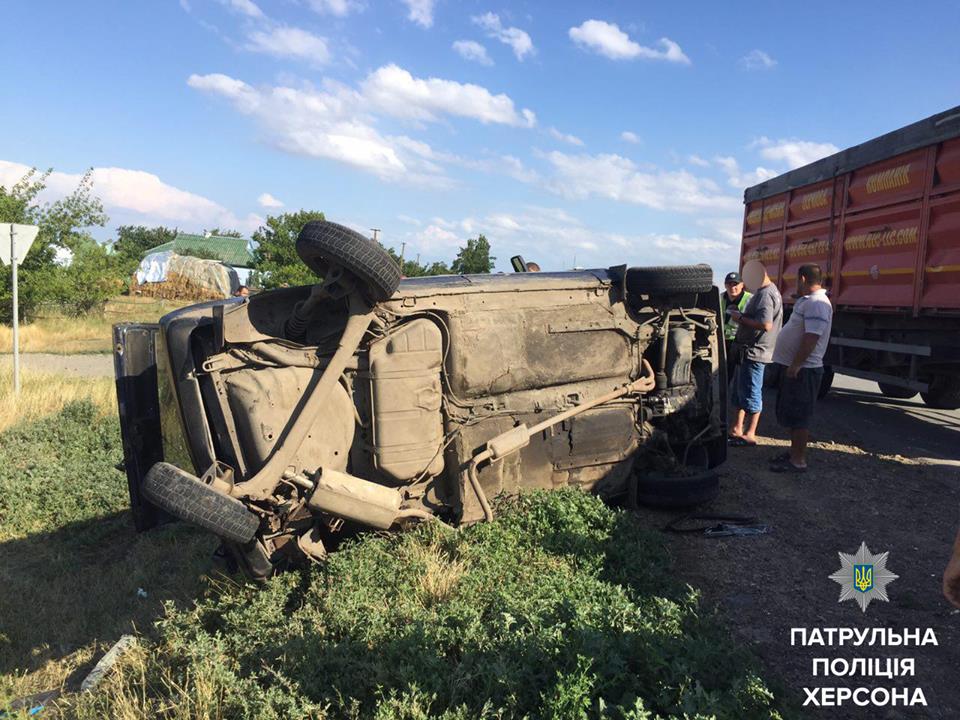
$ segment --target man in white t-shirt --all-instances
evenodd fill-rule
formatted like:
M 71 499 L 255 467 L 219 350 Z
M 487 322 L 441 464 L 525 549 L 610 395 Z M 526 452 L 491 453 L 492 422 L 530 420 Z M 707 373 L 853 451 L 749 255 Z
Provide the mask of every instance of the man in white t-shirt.
M 779 375 L 776 414 L 779 423 L 790 430 L 791 450 L 772 459 L 770 469 L 776 472 L 802 473 L 807 470 L 806 451 L 809 435 L 809 426 L 817 399 L 823 372 L 823 358 L 828 346 L 832 323 L 833 308 L 822 285 L 822 270 L 818 264 L 806 264 L 797 269 L 798 297 L 789 320 L 779 334 L 773 355 L 773 366 Z

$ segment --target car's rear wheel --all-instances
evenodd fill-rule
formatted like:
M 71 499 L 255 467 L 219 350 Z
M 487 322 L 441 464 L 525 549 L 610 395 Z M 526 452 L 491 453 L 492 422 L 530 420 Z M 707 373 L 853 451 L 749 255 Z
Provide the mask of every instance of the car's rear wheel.
M 333 266 L 338 266 L 348 272 L 359 281 L 362 290 L 373 302 L 382 302 L 391 297 L 398 287 L 401 277 L 400 268 L 383 247 L 350 228 L 328 221 L 311 221 L 301 229 L 296 245 L 297 252 L 307 266 L 323 278 Z
M 632 267 L 627 270 L 625 282 L 628 293 L 652 296 L 678 295 L 709 292 L 713 286 L 713 272 L 711 266 L 704 264 L 684 266 L 666 266 Z
M 901 386 L 878 382 L 878 386 L 881 394 L 887 397 L 895 399 L 909 399 L 914 397 L 918 391 L 907 388 Z
M 713 500 L 719 493 L 719 476 L 716 470 L 705 470 L 696 474 L 682 477 L 668 477 L 658 473 L 637 474 L 631 479 L 629 491 L 629 501 L 631 506 L 643 505 L 662 508 L 677 509 L 694 507 Z
M 228 541 L 244 544 L 252 540 L 259 526 L 259 518 L 248 510 L 241 501 L 219 492 L 196 477 L 169 463 L 159 462 L 153 465 L 144 477 L 142 489 L 148 500 L 180 519 L 191 523 L 212 532 Z

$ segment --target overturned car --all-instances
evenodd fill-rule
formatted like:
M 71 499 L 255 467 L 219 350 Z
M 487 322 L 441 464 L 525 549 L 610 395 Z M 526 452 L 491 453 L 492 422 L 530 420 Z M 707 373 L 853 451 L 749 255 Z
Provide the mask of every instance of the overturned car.
M 691 504 L 708 499 L 717 491 L 715 468 L 725 460 L 725 359 L 712 271 L 706 265 L 401 279 L 396 264 L 379 245 L 334 222 L 311 222 L 304 227 L 296 243 L 299 256 L 323 281 L 312 287 L 281 288 L 250 297 L 204 303 L 169 313 L 157 323 L 114 326 L 115 364 L 127 478 L 136 526 L 142 531 L 170 519 L 186 520 L 217 534 L 249 577 L 264 578 L 283 565 L 322 557 L 346 535 L 364 528 L 390 529 L 435 518 L 454 525 L 492 519 L 494 495 L 574 485 L 601 495 L 671 505 Z

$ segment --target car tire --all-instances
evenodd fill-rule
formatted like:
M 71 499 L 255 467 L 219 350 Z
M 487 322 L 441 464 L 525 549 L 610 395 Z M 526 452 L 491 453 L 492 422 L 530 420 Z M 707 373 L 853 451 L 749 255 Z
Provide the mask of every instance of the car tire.
M 350 228 L 328 221 L 311 221 L 304 225 L 299 234 L 296 244 L 296 249 L 301 259 L 309 268 L 322 277 L 327 273 L 331 265 L 338 265 L 357 279 L 361 284 L 361 290 L 374 302 L 382 302 L 390 298 L 398 287 L 401 277 L 400 268 L 383 247 Z
M 707 470 L 690 476 L 682 477 L 667 477 L 659 473 L 637 474 L 631 479 L 629 501 L 631 507 L 642 505 L 653 507 L 671 509 L 691 508 L 713 500 L 719 493 L 719 476 L 716 470 Z
M 960 409 L 960 376 L 937 375 L 930 381 L 928 392 L 921 392 L 921 397 L 927 406 L 934 409 L 953 410 Z
M 707 293 L 713 288 L 713 272 L 711 266 L 703 264 L 685 266 L 666 266 L 632 267 L 626 271 L 625 285 L 628 293 L 636 295 L 661 296 L 665 295 Z
M 914 397 L 918 391 L 907 388 L 901 386 L 878 382 L 878 386 L 881 394 L 887 397 L 895 399 L 909 399 Z
M 228 541 L 244 544 L 252 540 L 259 527 L 259 518 L 248 510 L 239 500 L 219 492 L 193 475 L 165 462 L 158 462 L 153 465 L 143 479 L 142 490 L 148 500 L 180 519 L 210 531 Z

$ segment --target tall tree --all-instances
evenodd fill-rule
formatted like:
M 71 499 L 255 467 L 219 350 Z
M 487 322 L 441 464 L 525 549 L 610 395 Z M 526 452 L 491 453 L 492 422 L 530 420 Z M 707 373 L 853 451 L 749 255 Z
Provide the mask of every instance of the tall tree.
M 34 168 L 10 188 L 0 187 L 0 221 L 39 225 L 39 234 L 18 269 L 21 316 L 27 316 L 42 302 L 78 302 L 80 293 L 96 292 L 94 300 L 99 303 L 111 284 L 92 281 L 92 275 L 116 279 L 119 275 L 114 262 L 95 256 L 107 254 L 86 230 L 93 226 L 103 226 L 108 221 L 101 202 L 93 193 L 91 173 L 86 173 L 72 193 L 54 202 L 42 204 L 36 199 L 45 187 L 51 171 L 39 174 Z M 11 268 L 0 265 L 0 321 L 10 322 L 12 309 L 10 279 Z M 57 261 L 57 250 L 67 250 L 71 256 L 89 255 L 91 261 L 65 267 Z
M 177 233 L 177 229 L 171 229 L 161 226 L 151 228 L 140 225 L 136 226 L 127 225 L 118 227 L 116 231 L 117 236 L 113 244 L 113 249 L 127 274 L 132 273 L 136 268 L 147 251 L 162 244 L 175 240 Z
M 472 274 L 491 273 L 496 257 L 490 255 L 490 245 L 483 233 L 474 239 L 468 239 L 466 247 L 461 247 L 451 266 L 452 273 L 461 274 Z
M 268 216 L 264 224 L 251 236 L 255 246 L 253 251 L 254 261 L 254 270 L 250 279 L 252 285 L 268 289 L 288 285 L 304 285 L 317 283 L 318 278 L 300 259 L 296 252 L 295 245 L 296 239 L 301 229 L 307 222 L 325 219 L 323 212 L 302 210 L 294 213 L 285 213 L 275 216 Z

